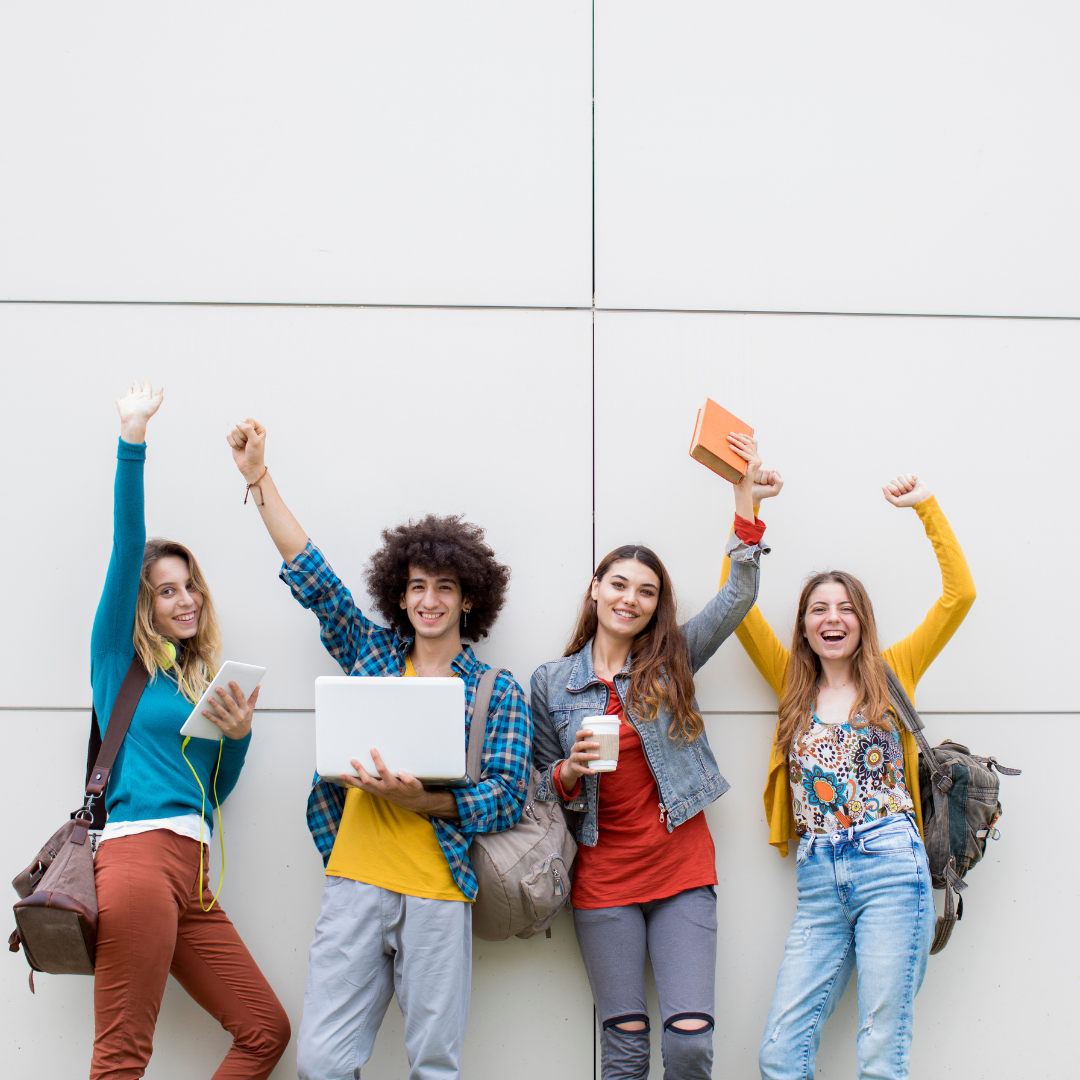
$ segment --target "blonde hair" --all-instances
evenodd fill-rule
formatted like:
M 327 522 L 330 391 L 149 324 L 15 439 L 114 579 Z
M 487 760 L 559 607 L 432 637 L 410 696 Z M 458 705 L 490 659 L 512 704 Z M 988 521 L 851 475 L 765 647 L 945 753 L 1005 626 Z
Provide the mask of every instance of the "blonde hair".
M 150 538 L 145 545 L 140 581 L 133 637 L 135 649 L 149 674 L 149 681 L 153 682 L 159 671 L 175 670 L 179 691 L 194 705 L 212 681 L 220 660 L 221 636 L 212 599 L 204 577 L 195 557 L 184 545 L 162 538 Z M 192 584 L 203 598 L 195 636 L 185 641 L 181 650 L 176 650 L 170 641 L 156 631 L 153 621 L 155 593 L 150 581 L 150 572 L 155 563 L 164 557 L 178 557 L 187 563 Z
M 893 711 L 871 603 L 863 584 L 851 574 L 841 571 L 828 571 L 813 575 L 806 581 L 799 599 L 789 665 L 779 709 L 775 746 L 788 755 L 793 744 L 805 735 L 810 726 L 821 668 L 819 659 L 810 646 L 805 633 L 805 616 L 814 589 L 827 582 L 840 583 L 845 589 L 861 630 L 860 643 L 853 657 L 853 680 L 856 693 L 848 721 L 861 727 L 868 725 L 888 731 L 894 730 L 890 715 Z

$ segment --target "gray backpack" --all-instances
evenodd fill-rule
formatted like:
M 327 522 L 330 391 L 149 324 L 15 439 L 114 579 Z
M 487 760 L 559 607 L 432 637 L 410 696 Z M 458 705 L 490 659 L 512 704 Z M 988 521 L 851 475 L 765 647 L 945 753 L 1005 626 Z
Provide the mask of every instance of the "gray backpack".
M 485 940 L 504 940 L 513 935 L 524 939 L 547 929 L 570 898 L 571 868 L 578 847 L 567 825 L 562 806 L 554 802 L 534 801 L 539 776 L 531 765 L 525 808 L 517 825 L 502 832 L 476 834 L 468 853 L 480 887 L 472 912 L 473 934 Z M 482 677 L 476 694 L 470 728 L 466 773 L 475 785 L 481 779 L 481 761 L 491 694 L 499 670 L 489 669 Z
M 913 735 L 919 748 L 919 775 L 925 843 L 933 886 L 945 890 L 945 914 L 938 918 L 931 954 L 945 949 L 956 922 L 963 917 L 963 901 L 960 895 L 968 886 L 964 878 L 969 870 L 984 857 L 987 838 L 998 839 L 999 833 L 995 826 L 1002 812 L 998 797 L 999 779 L 994 770 L 1005 775 L 1020 775 L 1021 770 L 1000 766 L 995 758 L 973 755 L 966 746 L 947 740 L 932 749 L 923 733 L 924 725 L 895 673 L 886 664 L 886 674 L 892 703 L 902 726 Z

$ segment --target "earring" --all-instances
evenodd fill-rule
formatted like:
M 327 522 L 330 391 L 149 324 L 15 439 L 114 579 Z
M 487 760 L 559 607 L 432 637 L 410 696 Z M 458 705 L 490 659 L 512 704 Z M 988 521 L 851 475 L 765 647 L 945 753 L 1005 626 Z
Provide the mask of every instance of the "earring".
M 468 609 L 463 609 L 463 628 L 467 627 L 467 623 Z

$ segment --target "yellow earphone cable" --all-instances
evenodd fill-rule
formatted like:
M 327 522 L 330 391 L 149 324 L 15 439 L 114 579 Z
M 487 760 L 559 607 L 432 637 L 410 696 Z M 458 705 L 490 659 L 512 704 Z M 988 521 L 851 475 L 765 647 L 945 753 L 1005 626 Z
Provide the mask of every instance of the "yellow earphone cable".
M 217 809 L 217 818 L 221 856 L 221 875 L 218 887 L 209 906 L 203 906 L 202 890 L 203 886 L 203 830 L 205 822 L 205 805 L 206 793 L 196 771 L 184 752 L 192 736 L 186 736 L 182 744 L 181 753 L 193 774 L 202 794 L 202 806 L 200 816 L 200 827 L 199 850 L 200 854 L 199 873 L 199 898 L 200 906 L 204 912 L 210 912 L 217 900 L 223 884 L 225 865 L 225 854 L 220 805 L 216 792 L 216 778 L 220 765 L 224 742 L 224 736 L 219 742 L 219 750 L 217 763 L 215 767 L 212 784 L 213 799 Z
M 221 854 L 221 875 L 218 887 L 209 906 L 204 908 L 202 899 L 203 879 L 203 836 L 205 820 L 205 807 L 206 793 L 197 773 L 190 761 L 186 756 L 186 748 L 192 737 L 187 735 L 182 743 L 181 752 L 200 789 L 202 800 L 200 815 L 200 826 L 199 849 L 200 854 L 199 877 L 199 900 L 202 910 L 208 913 L 213 907 L 217 900 L 223 885 L 225 865 L 225 856 L 223 830 L 220 805 L 216 791 L 216 779 L 220 766 L 224 742 L 224 736 L 219 741 L 219 753 L 212 780 L 212 793 L 217 812 L 219 839 Z M 187 696 L 195 703 L 199 698 L 191 692 L 181 672 L 178 668 L 176 672 L 178 690 L 187 691 Z M 169 659 L 168 666 L 163 665 L 163 670 L 168 670 L 176 664 L 176 649 L 172 642 L 166 641 L 164 646 Z

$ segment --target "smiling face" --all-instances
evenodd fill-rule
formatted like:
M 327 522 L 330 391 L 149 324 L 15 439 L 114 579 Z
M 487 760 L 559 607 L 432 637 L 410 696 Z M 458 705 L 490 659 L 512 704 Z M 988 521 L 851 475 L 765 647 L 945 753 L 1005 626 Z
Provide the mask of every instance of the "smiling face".
M 405 590 L 399 601 L 418 637 L 429 639 L 438 639 L 449 633 L 458 633 L 462 611 L 468 611 L 471 605 L 463 595 L 460 580 L 457 575 L 449 571 L 431 572 L 410 564 L 408 579 Z
M 827 581 L 818 585 L 812 592 L 807 605 L 803 628 L 804 635 L 814 653 L 823 659 L 841 660 L 853 657 L 861 643 L 861 626 L 845 586 L 841 582 Z
M 658 605 L 660 594 L 660 581 L 656 573 L 636 559 L 623 559 L 613 563 L 600 581 L 594 578 L 591 589 L 591 595 L 596 604 L 598 627 L 618 638 L 632 638 L 646 629 Z
M 204 600 L 203 595 L 193 583 L 187 561 L 179 556 L 164 556 L 153 563 L 149 570 L 148 576 L 154 598 L 152 618 L 155 632 L 175 643 L 194 637 L 198 630 L 200 614 Z

